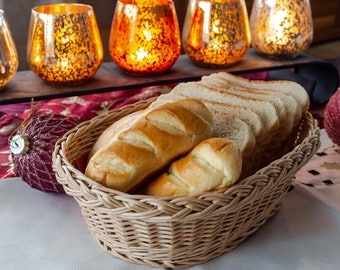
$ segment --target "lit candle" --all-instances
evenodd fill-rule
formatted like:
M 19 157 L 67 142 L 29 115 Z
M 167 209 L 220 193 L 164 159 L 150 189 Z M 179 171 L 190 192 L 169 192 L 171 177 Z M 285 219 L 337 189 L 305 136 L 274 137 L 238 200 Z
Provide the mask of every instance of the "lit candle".
M 306 49 L 311 44 L 313 37 L 313 26 L 309 0 L 294 1 L 278 0 L 255 0 L 253 6 L 250 18 L 250 22 L 252 38 L 252 46 L 260 53 L 271 57 L 282 58 L 294 58 Z
M 53 84 L 76 85 L 84 83 L 94 76 L 101 64 L 103 59 L 103 50 L 101 40 L 94 13 L 91 6 L 78 4 L 61 4 L 42 5 L 32 9 L 30 28 L 27 51 L 28 62 L 33 72 L 46 81 Z
M 248 16 L 244 0 L 212 0 L 208 1 L 194 0 L 189 1 L 189 2 L 183 30 L 183 48 L 187 55 L 200 66 L 215 67 L 221 67 L 234 64 L 241 60 L 248 50 L 250 46 L 250 33 Z
M 179 27 L 173 1 L 169 0 L 137 1 L 128 0 L 122 1 L 117 1 L 117 3 L 111 29 L 109 45 L 110 54 L 115 63 L 123 70 L 130 74 L 137 75 L 153 74 L 162 72 L 168 70 L 175 63 L 179 56 L 181 48 Z

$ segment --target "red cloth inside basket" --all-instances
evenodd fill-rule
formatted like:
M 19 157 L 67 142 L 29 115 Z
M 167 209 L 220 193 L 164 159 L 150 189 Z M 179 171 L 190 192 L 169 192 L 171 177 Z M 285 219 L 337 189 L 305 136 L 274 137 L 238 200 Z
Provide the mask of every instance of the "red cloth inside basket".
M 75 163 L 76 169 L 77 169 L 83 173 L 85 173 L 86 166 L 87 162 L 87 155 L 85 155 L 81 157 L 76 160 Z

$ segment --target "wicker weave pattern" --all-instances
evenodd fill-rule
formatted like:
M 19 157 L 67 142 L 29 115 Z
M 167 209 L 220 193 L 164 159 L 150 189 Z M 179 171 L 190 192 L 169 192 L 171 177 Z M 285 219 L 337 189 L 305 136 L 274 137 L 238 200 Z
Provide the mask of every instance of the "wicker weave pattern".
M 212 192 L 193 197 L 180 197 L 158 198 L 141 195 L 132 195 L 109 189 L 88 178 L 75 167 L 75 160 L 89 152 L 96 139 L 103 130 L 113 122 L 130 113 L 146 108 L 152 100 L 141 102 L 113 111 L 81 124 L 66 134 L 62 139 L 57 142 L 53 157 L 53 163 L 58 181 L 63 185 L 67 194 L 73 196 L 80 206 L 85 220 L 90 231 L 103 249 L 115 256 L 130 262 L 157 267 L 176 268 L 188 267 L 211 259 L 235 248 L 248 236 L 253 233 L 270 217 L 275 214 L 282 199 L 287 193 L 294 175 L 311 157 L 317 150 L 320 144 L 320 131 L 315 120 L 307 112 L 296 141 L 297 146 L 293 150 L 251 176 L 244 179 L 229 189 Z

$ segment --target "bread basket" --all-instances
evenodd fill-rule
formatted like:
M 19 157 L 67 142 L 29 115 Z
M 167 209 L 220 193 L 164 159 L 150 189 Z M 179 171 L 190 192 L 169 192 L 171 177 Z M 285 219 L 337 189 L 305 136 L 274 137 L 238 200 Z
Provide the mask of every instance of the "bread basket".
M 320 143 L 320 131 L 311 114 L 307 112 L 303 119 L 299 132 L 296 137 L 294 149 L 252 175 L 242 180 L 229 189 L 211 192 L 192 197 L 177 197 L 159 198 L 143 195 L 132 195 L 109 189 L 86 177 L 77 166 L 77 161 L 89 152 L 96 139 L 111 123 L 132 112 L 146 108 L 154 99 L 141 101 L 101 115 L 89 121 L 82 123 L 67 133 L 57 142 L 53 156 L 53 164 L 57 179 L 63 186 L 67 194 L 74 197 L 80 206 L 84 218 L 90 231 L 104 250 L 113 255 L 129 262 L 155 267 L 174 268 L 183 268 L 202 263 L 233 249 L 259 228 L 270 217 L 278 210 L 281 201 L 288 191 L 295 173 L 312 157 L 319 147 Z

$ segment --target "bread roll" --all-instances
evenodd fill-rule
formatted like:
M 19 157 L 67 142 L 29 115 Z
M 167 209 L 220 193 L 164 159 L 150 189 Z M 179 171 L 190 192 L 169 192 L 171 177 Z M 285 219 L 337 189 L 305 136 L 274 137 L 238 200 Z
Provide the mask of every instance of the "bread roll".
M 119 122 L 128 124 L 119 131 L 116 126 L 107 128 L 115 133 L 110 139 L 109 132 L 104 132 L 103 136 L 107 143 L 103 144 L 103 138 L 99 137 L 96 147 L 100 146 L 89 160 L 86 169 L 85 174 L 96 181 L 101 183 L 105 186 L 124 192 L 133 192 L 143 184 L 148 178 L 152 177 L 166 167 L 170 162 L 189 151 L 200 142 L 212 135 L 212 116 L 210 111 L 201 101 L 194 99 L 182 99 L 182 100 L 166 103 L 144 111 L 137 116 L 132 117 L 133 120 L 129 125 L 124 119 Z M 122 127 L 119 123 L 118 127 Z
M 242 163 L 242 159 L 240 151 L 236 144 L 232 141 L 226 138 L 210 138 L 205 140 L 195 147 L 192 151 L 182 158 L 173 162 L 169 168 L 168 172 L 164 173 L 149 183 L 146 188 L 146 194 L 160 197 L 182 195 L 180 196 L 196 195 L 207 191 L 216 190 L 227 187 L 235 183 L 241 173 Z

